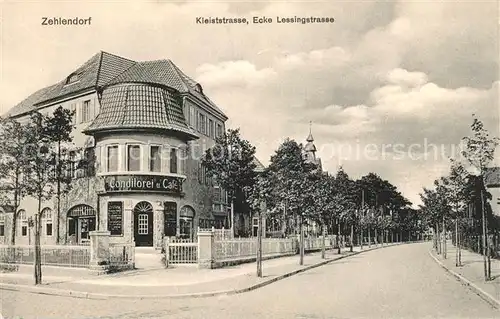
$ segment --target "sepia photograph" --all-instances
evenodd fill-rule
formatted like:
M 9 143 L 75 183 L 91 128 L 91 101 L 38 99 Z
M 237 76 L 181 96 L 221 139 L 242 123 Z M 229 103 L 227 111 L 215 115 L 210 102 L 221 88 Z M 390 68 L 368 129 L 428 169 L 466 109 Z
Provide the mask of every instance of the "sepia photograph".
M 500 318 L 500 2 L 496 0 L 416 0 L 268 1 L 220 0 L 20 1 L 0 0 L 0 319 L 265 318 L 301 319 L 380 318 Z

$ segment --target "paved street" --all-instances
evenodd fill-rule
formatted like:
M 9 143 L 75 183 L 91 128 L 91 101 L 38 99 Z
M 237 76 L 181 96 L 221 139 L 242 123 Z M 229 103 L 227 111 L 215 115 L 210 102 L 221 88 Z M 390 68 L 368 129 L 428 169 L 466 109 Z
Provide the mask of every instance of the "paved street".
M 7 291 L 0 291 L 2 295 L 2 315 L 7 318 L 239 318 L 408 318 L 498 318 L 500 313 L 450 276 L 429 257 L 428 253 L 432 243 L 415 244 L 398 246 L 377 250 L 338 261 L 277 282 L 252 292 L 231 296 L 196 299 L 144 300 L 91 300 L 30 294 Z

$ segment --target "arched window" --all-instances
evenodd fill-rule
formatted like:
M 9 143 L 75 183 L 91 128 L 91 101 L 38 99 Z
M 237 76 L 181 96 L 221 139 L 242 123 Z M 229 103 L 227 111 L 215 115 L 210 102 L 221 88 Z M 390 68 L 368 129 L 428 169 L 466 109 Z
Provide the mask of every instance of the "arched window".
M 28 221 L 26 213 L 26 211 L 22 209 L 18 211 L 18 222 L 19 232 L 21 235 L 22 236 L 27 236 L 28 234 Z
M 185 205 L 187 206 L 183 206 L 180 210 L 179 217 L 180 223 L 180 236 L 184 238 L 192 238 L 193 234 L 193 221 L 195 214 L 195 213 L 194 209 L 190 206 Z
M 50 208 L 45 208 L 42 210 L 41 217 L 42 221 L 43 233 L 47 236 L 52 236 L 53 230 L 52 211 Z

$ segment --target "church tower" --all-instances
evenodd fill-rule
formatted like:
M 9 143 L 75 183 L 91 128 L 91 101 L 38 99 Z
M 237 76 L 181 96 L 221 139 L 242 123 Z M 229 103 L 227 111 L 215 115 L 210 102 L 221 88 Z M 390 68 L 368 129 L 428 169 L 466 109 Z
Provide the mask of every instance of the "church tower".
M 314 143 L 314 139 L 312 133 L 312 124 L 310 121 L 310 131 L 308 136 L 306 140 L 307 142 L 304 148 L 305 153 L 304 155 L 307 162 L 313 163 L 317 165 L 320 171 L 322 170 L 321 159 L 316 157 L 316 153 L 317 149 Z

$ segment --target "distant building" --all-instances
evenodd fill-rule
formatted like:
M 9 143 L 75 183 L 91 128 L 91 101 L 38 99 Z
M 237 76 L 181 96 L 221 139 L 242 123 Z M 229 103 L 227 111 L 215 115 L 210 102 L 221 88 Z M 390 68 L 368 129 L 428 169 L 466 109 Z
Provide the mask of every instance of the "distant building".
M 500 216 L 500 167 L 492 167 L 494 168 L 489 168 L 485 174 L 485 184 L 492 196 L 492 200 L 491 200 L 490 204 L 495 215 Z
M 61 243 L 85 243 L 89 238 L 89 232 L 97 229 L 111 231 L 111 242 L 134 242 L 138 246 L 161 247 L 164 236 L 194 237 L 197 228 L 229 228 L 226 192 L 213 183 L 200 161 L 202 154 L 215 143 L 215 138 L 224 133 L 227 116 L 204 94 L 202 86 L 184 73 L 170 60 L 137 62 L 105 52 L 99 52 L 59 82 L 35 92 L 5 114 L 20 121 L 29 120 L 29 113 L 36 110 L 44 114 L 50 114 L 59 106 L 75 111 L 73 141 L 69 155 L 74 164 L 68 172 L 73 179 L 72 190 L 62 198 L 60 219 L 56 217 L 56 200 L 44 202 L 42 206 L 42 244 L 56 243 L 56 229 L 59 228 Z M 20 205 L 16 229 L 16 244 L 27 244 L 34 240 L 28 222 L 37 210 L 36 200 L 27 197 Z M 8 242 L 12 214 L 4 210 L 0 214 L 0 242 Z M 81 159 L 87 159 L 91 164 L 82 169 L 77 166 Z

